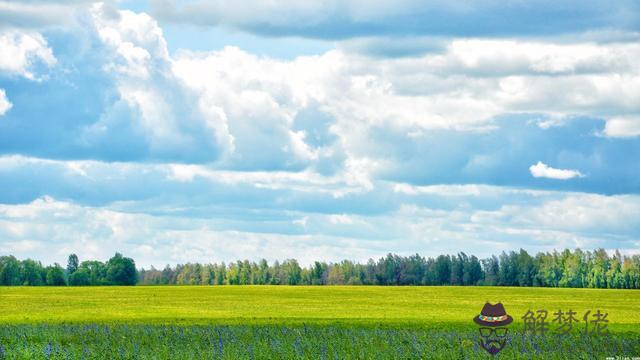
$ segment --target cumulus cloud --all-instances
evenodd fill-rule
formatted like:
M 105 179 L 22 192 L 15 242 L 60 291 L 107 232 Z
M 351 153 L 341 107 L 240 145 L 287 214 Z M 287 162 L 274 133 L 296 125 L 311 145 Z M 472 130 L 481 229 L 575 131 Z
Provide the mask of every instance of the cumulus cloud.
M 350 168 L 363 180 L 379 169 L 388 172 L 399 159 L 388 157 L 400 144 L 415 143 L 437 130 L 485 133 L 497 130 L 496 118 L 527 114 L 561 123 L 568 118 L 588 117 L 607 120 L 603 136 L 619 136 L 623 131 L 633 134 L 634 125 L 619 120 L 633 118 L 640 110 L 633 95 L 639 91 L 637 59 L 640 49 L 635 41 L 607 43 L 485 39 L 440 39 L 438 51 L 401 58 L 370 57 L 341 48 L 313 56 L 302 56 L 289 60 L 257 56 L 235 47 L 226 47 L 218 51 L 196 52 L 185 50 L 169 55 L 163 31 L 155 20 L 146 14 L 117 9 L 107 4 L 97 4 L 91 8 L 90 15 L 98 54 L 97 65 L 104 70 L 102 108 L 95 109 L 101 116 L 78 114 L 84 120 L 79 129 L 69 126 L 69 149 L 57 141 L 58 157 L 94 157 L 127 161 L 148 160 L 193 163 L 215 162 L 219 168 L 251 170 L 312 170 L 327 174 Z M 492 159 L 478 155 L 469 166 L 486 166 Z M 388 144 L 377 132 L 397 135 L 397 145 Z M 113 141 L 129 149 L 114 156 Z M 75 110 L 69 109 L 65 117 L 69 119 Z M 18 122 L 30 121 L 23 116 Z
M 235 154 L 230 163 L 257 167 L 266 160 L 255 157 L 264 155 L 280 163 L 297 164 L 297 168 L 320 168 L 324 159 L 343 164 L 367 163 L 368 172 L 398 170 L 396 153 L 412 144 L 429 143 L 436 131 L 449 130 L 475 133 L 466 139 L 472 141 L 481 134 L 494 132 L 509 122 L 498 122 L 495 118 L 532 114 L 541 119 L 540 128 L 550 130 L 551 121 L 555 127 L 583 117 L 609 120 L 620 113 L 637 113 L 640 109 L 632 94 L 636 93 L 638 68 L 634 58 L 640 54 L 640 47 L 635 43 L 600 45 L 590 43 L 576 44 L 556 44 L 509 40 L 452 40 L 444 47 L 445 51 L 406 58 L 386 59 L 367 57 L 335 49 L 319 56 L 307 56 L 285 61 L 258 57 L 236 48 L 228 47 L 220 51 L 195 53 L 185 51 L 176 56 L 172 67 L 174 74 L 201 95 L 200 106 L 224 113 Z M 318 110 L 318 121 L 328 117 L 329 123 L 320 130 L 301 117 L 310 107 Z M 493 157 L 470 158 L 466 171 L 488 166 Z M 315 145 L 311 136 L 319 130 L 323 138 L 332 140 Z M 413 170 L 430 167 L 416 159 Z M 584 132 L 587 138 L 597 134 L 598 127 Z M 614 136 L 615 131 L 604 131 L 605 136 Z M 549 87 L 563 90 L 549 94 Z M 413 155 L 398 155 L 404 161 Z M 259 146 L 260 152 L 251 151 Z
M 0 32 L 0 73 L 5 73 L 13 75 L 19 75 L 31 80 L 37 80 L 38 78 L 33 72 L 32 68 L 40 63 L 48 67 L 52 66 L 56 64 L 56 59 L 43 36 L 38 33 L 9 30 Z
M 67 96 L 80 102 L 75 106 L 58 107 L 39 134 L 28 131 L 38 119 L 38 112 L 18 100 L 35 93 L 24 87 L 14 87 L 23 94 L 16 97 L 7 89 L 16 110 L 5 114 L 7 127 L 1 133 L 5 153 L 22 153 L 43 157 L 132 161 L 146 160 L 189 163 L 213 163 L 216 169 L 252 171 L 298 171 L 332 176 L 338 173 L 371 190 L 376 178 L 421 184 L 486 182 L 491 184 L 532 185 L 528 176 L 521 176 L 519 164 L 537 162 L 578 164 L 590 177 L 572 190 L 616 192 L 638 191 L 638 183 L 620 169 L 633 167 L 635 160 L 628 158 L 624 167 L 615 162 L 618 146 L 597 138 L 598 133 L 610 137 L 633 133 L 633 125 L 619 119 L 631 119 L 640 109 L 632 94 L 637 93 L 639 67 L 634 60 L 640 53 L 640 48 L 636 42 L 596 43 L 553 43 L 529 40 L 455 39 L 443 42 L 442 51 L 402 58 L 377 58 L 338 49 L 314 56 L 302 56 L 288 60 L 257 56 L 233 46 L 206 52 L 181 51 L 170 55 L 162 29 L 150 16 L 97 3 L 89 12 L 95 37 L 88 37 L 97 63 L 79 70 L 76 79 L 95 74 L 95 66 L 102 69 L 101 77 L 79 85 L 79 90 Z M 534 149 L 542 140 L 552 152 L 536 159 Z M 607 188 L 604 174 L 614 174 L 620 179 L 615 189 Z M 504 140 L 516 145 L 506 154 L 498 145 Z M 57 92 L 74 87 L 62 82 L 54 84 Z M 621 147 L 635 152 L 636 143 L 628 142 Z M 534 130 L 529 123 L 532 118 L 543 119 Z M 38 98 L 46 108 L 48 92 Z M 602 159 L 615 160 L 610 165 L 603 164 Z M 20 144 L 13 144 L 11 139 L 22 138 Z M 599 126 L 594 118 L 607 120 Z
M 147 157 L 181 161 L 214 161 L 229 145 L 229 136 L 225 132 L 223 114 L 214 112 L 204 113 L 198 110 L 197 99 L 170 71 L 171 61 L 163 34 L 156 21 L 146 14 L 116 9 L 107 4 L 97 3 L 91 9 L 91 14 L 98 37 L 104 47 L 105 59 L 103 70 L 113 78 L 119 98 L 109 107 L 105 109 L 99 121 L 84 128 L 83 141 L 87 147 L 107 141 L 111 138 L 124 136 L 143 143 Z
M 0 116 L 4 115 L 12 107 L 12 103 L 7 99 L 6 93 L 4 89 L 0 89 Z
M 190 85 L 205 93 L 210 102 L 223 102 L 229 105 L 243 106 L 223 99 L 226 93 L 221 89 L 232 90 L 229 94 L 249 94 L 247 84 L 280 106 L 265 110 L 278 111 L 283 118 L 291 117 L 310 103 L 315 102 L 324 111 L 336 118 L 336 131 L 347 133 L 362 126 L 381 125 L 413 132 L 435 128 L 482 129 L 497 116 L 512 113 L 537 113 L 552 118 L 583 115 L 608 119 L 623 113 L 636 113 L 640 111 L 631 94 L 637 93 L 639 68 L 634 60 L 640 53 L 640 46 L 636 43 L 604 45 L 586 44 L 553 44 L 537 42 L 471 39 L 450 41 L 443 52 L 408 58 L 384 59 L 365 57 L 336 50 L 314 57 L 303 57 L 290 61 L 259 59 L 235 48 L 207 54 L 181 53 L 174 65 L 174 71 Z M 227 64 L 243 66 L 244 72 L 233 72 Z M 254 99 L 245 99 L 244 103 L 257 107 Z M 548 90 L 552 86 L 562 90 L 550 95 Z
M 566 180 L 577 177 L 581 177 L 585 176 L 576 170 L 557 169 L 549 166 L 539 161 L 537 164 L 530 166 L 529 170 L 532 175 L 537 178 L 546 178 L 562 180 Z
M 639 223 L 628 215 L 638 213 L 640 191 L 638 126 L 640 82 L 640 48 L 635 31 L 637 12 L 612 22 L 599 5 L 587 4 L 582 22 L 566 16 L 546 23 L 557 27 L 546 34 L 533 19 L 506 16 L 511 9 L 491 13 L 498 19 L 520 19 L 521 27 L 506 31 L 484 27 L 490 19 L 474 17 L 481 10 L 475 5 L 428 4 L 424 11 L 435 21 L 410 21 L 418 3 L 384 2 L 373 7 L 351 2 L 293 2 L 277 4 L 262 2 L 240 8 L 228 2 L 154 3 L 161 21 L 214 23 L 261 34 L 313 36 L 337 23 L 329 38 L 367 37 L 344 42 L 321 54 L 283 59 L 255 54 L 232 45 L 208 51 L 170 51 L 163 30 L 153 17 L 101 3 L 89 6 L 74 31 L 38 32 L 14 21 L 0 32 L 0 115 L 0 189 L 0 221 L 0 244 L 17 255 L 61 262 L 69 252 L 82 250 L 81 257 L 107 258 L 117 249 L 131 254 L 144 265 L 183 261 L 226 261 L 257 253 L 270 259 L 296 257 L 303 261 L 350 258 L 360 260 L 390 252 L 435 254 L 460 250 L 481 255 L 513 248 L 514 242 L 532 251 L 574 246 L 630 249 L 638 245 Z M 606 42 L 572 32 L 614 25 Z M 36 2 L 0 3 L 0 8 L 25 11 L 37 7 Z M 397 47 L 373 51 L 381 43 L 397 40 L 402 35 Z M 465 30 L 454 24 L 461 16 L 472 19 Z M 549 5 L 554 13 L 570 11 L 554 3 Z M 578 177 L 581 181 L 539 181 L 538 177 L 567 180 Z M 635 5 L 621 2 L 613 6 L 625 10 Z M 398 21 L 421 28 L 396 27 Z M 525 28 L 528 20 L 536 23 L 536 29 Z M 486 3 L 489 10 L 503 5 Z M 60 253 L 51 254 L 52 243 Z
M 284 61 L 258 57 L 234 47 L 226 47 L 220 51 L 207 53 L 180 52 L 173 63 L 172 72 L 186 84 L 200 94 L 199 107 L 205 113 L 220 114 L 225 122 L 222 130 L 230 134 L 229 144 L 233 153 L 226 162 L 226 166 L 268 169 L 279 168 L 300 168 L 334 155 L 333 150 L 325 146 L 314 146 L 307 142 L 310 129 L 298 126 L 297 117 L 302 110 L 328 100 L 326 93 L 335 89 L 328 88 L 342 66 L 340 55 L 332 52 L 320 56 L 300 57 L 292 61 Z M 316 129 L 316 135 L 327 137 L 328 129 Z

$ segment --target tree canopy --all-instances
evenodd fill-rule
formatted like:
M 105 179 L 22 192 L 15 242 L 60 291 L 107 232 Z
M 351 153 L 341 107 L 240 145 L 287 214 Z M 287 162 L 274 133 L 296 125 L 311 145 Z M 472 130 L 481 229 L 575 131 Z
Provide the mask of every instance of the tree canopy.
M 248 260 L 217 264 L 201 264 L 195 263 L 179 264 L 174 267 L 168 265 L 163 269 L 142 269 L 139 273 L 139 284 L 162 284 L 241 285 L 245 284 L 298 285 L 463 285 L 517 286 L 565 287 L 616 288 L 640 288 L 640 255 L 623 256 L 617 251 L 610 257 L 603 248 L 591 252 L 578 249 L 540 253 L 533 256 L 521 249 L 482 259 L 461 252 L 455 255 L 440 255 L 436 257 L 423 257 L 418 254 L 407 256 L 389 254 L 377 260 L 370 259 L 367 263 L 363 264 L 347 260 L 335 263 L 316 261 L 306 267 L 301 267 L 296 260 L 291 259 L 280 262 L 276 261 L 270 265 L 263 259 L 256 263 Z
M 117 253 L 106 262 L 90 260 L 80 262 L 76 254 L 71 254 L 66 269 L 57 264 L 45 267 L 40 262 L 31 259 L 19 260 L 12 256 L 0 256 L 0 285 L 14 286 L 19 285 L 81 286 L 102 285 L 160 285 L 164 284 L 195 285 L 343 285 L 461 285 L 572 287 L 640 289 L 640 255 L 624 256 L 617 251 L 610 255 L 603 249 L 584 251 L 580 249 L 539 253 L 534 256 L 521 249 L 482 259 L 463 253 L 425 257 L 418 255 L 402 256 L 391 253 L 377 260 L 371 259 L 364 264 L 348 260 L 332 263 L 316 261 L 307 266 L 301 266 L 295 258 L 269 264 L 265 258 L 257 262 L 246 260 L 224 263 L 190 263 L 167 266 L 161 270 L 153 268 L 136 270 L 134 260 Z
M 80 263 L 76 254 L 70 254 L 66 270 L 57 264 L 45 267 L 38 261 L 27 259 L 20 261 L 13 256 L 0 256 L 0 285 L 28 285 L 37 286 L 41 285 L 58 286 L 122 285 L 135 285 L 137 281 L 137 271 L 133 260 L 117 253 L 106 263 L 93 260 Z

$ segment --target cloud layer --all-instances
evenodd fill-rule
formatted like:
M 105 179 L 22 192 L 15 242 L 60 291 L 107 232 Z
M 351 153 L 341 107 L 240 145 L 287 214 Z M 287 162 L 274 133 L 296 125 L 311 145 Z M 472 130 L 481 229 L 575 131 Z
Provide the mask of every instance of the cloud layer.
M 241 4 L 222 1 L 196 1 L 152 0 L 151 7 L 153 14 L 164 21 L 209 26 L 225 26 L 267 36 L 296 36 L 331 39 L 342 39 L 361 36 L 405 36 L 428 35 L 468 37 L 473 36 L 522 36 L 551 35 L 585 32 L 600 29 L 619 29 L 627 31 L 640 31 L 638 14 L 640 10 L 636 1 L 619 1 L 614 4 L 602 1 L 576 2 L 539 1 L 535 3 L 519 2 L 506 5 L 496 0 L 452 3 L 448 1 L 379 0 L 372 3 L 357 0 L 339 1 L 324 1 L 314 0 L 302 2 L 294 1 L 265 2 L 256 0 L 246 1 Z
M 261 254 L 271 259 L 289 257 L 335 260 L 345 257 L 361 260 L 391 251 L 408 254 L 465 251 L 483 255 L 503 249 L 549 250 L 555 247 L 619 248 L 632 253 L 639 248 L 640 222 L 629 214 L 639 213 L 640 178 L 640 78 L 637 3 L 590 3 L 578 8 L 550 3 L 530 10 L 529 5 L 421 3 L 410 1 L 381 3 L 374 7 L 360 2 L 290 2 L 274 7 L 262 1 L 241 8 L 231 3 L 152 1 L 151 15 L 121 8 L 123 3 L 51 2 L 0 3 L 0 19 L 12 17 L 0 29 L 0 189 L 0 244 L 14 254 L 61 261 L 67 252 L 84 250 L 83 257 L 105 257 L 117 249 L 130 253 L 145 265 L 192 261 L 228 260 Z M 201 52 L 186 48 L 171 52 L 166 32 L 181 22 L 270 36 L 339 39 L 330 50 L 287 58 L 254 54 L 233 44 Z M 47 9 L 67 15 L 45 19 L 38 15 Z

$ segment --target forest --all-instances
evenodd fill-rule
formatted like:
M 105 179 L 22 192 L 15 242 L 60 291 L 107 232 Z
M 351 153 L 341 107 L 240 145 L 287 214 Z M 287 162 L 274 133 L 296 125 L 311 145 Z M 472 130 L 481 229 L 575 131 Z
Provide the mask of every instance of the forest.
M 233 285 L 253 284 L 290 285 L 472 285 L 505 286 L 572 287 L 640 289 L 640 255 L 624 256 L 617 251 L 611 256 L 602 248 L 592 252 L 582 250 L 540 253 L 534 256 L 522 249 L 479 260 L 476 256 L 469 256 L 462 252 L 455 255 L 442 255 L 426 258 L 419 255 L 405 256 L 390 254 L 376 261 L 372 259 L 364 264 L 346 260 L 336 263 L 316 262 L 304 268 L 294 259 L 269 264 L 265 259 L 255 263 L 248 260 L 217 264 L 188 263 L 162 269 L 140 269 L 139 274 L 139 284 L 152 285 L 168 284 Z
M 11 286 L 19 285 L 30 286 L 48 285 L 52 286 L 137 285 L 469 285 L 610 288 L 625 289 L 640 289 L 640 255 L 626 256 L 616 251 L 610 256 L 604 249 L 585 251 L 578 249 L 539 253 L 534 256 L 521 249 L 482 259 L 461 252 L 455 255 L 440 255 L 436 257 L 424 257 L 417 254 L 409 256 L 390 254 L 377 260 L 371 259 L 363 264 L 349 260 L 333 263 L 316 261 L 308 266 L 301 266 L 295 258 L 271 263 L 264 259 L 257 262 L 247 260 L 224 263 L 189 263 L 157 269 L 153 267 L 136 269 L 134 260 L 117 253 L 105 263 L 94 260 L 80 262 L 75 253 L 69 256 L 66 268 L 58 264 L 43 266 L 41 262 L 30 259 L 18 260 L 13 256 L 0 256 L 0 285 Z
M 117 253 L 105 263 L 93 260 L 80 262 L 75 254 L 69 255 L 66 269 L 57 263 L 45 267 L 38 261 L 27 259 L 20 261 L 13 256 L 0 256 L 0 285 L 9 286 L 40 286 L 44 285 L 55 286 L 126 285 L 135 285 L 139 276 L 133 259 L 125 257 Z

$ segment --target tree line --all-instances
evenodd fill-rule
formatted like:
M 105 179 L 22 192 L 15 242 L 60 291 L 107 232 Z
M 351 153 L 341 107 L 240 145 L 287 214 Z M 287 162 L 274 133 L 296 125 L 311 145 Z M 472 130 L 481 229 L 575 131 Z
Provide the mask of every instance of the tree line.
M 0 285 L 47 285 L 58 286 L 121 285 L 354 285 L 465 285 L 571 287 L 640 289 L 640 255 L 624 256 L 617 251 L 610 256 L 604 249 L 585 251 L 579 249 L 539 253 L 534 256 L 521 249 L 482 259 L 461 252 L 455 255 L 440 255 L 436 257 L 423 257 L 417 254 L 409 256 L 390 254 L 377 260 L 371 259 L 363 264 L 347 260 L 335 263 L 317 261 L 308 266 L 302 266 L 294 259 L 269 263 L 263 259 L 257 262 L 246 260 L 227 263 L 202 264 L 198 263 L 179 264 L 173 267 L 168 265 L 162 270 L 153 268 L 136 270 L 134 260 L 117 253 L 105 263 L 93 260 L 80 262 L 74 253 L 69 256 L 66 269 L 57 264 L 44 267 L 40 262 L 29 259 L 20 261 L 12 256 L 0 256 Z
M 74 254 L 69 255 L 67 267 L 63 267 L 57 263 L 45 267 L 38 261 L 30 259 L 19 261 L 13 256 L 0 256 L 0 285 L 9 286 L 40 286 L 44 285 L 53 286 L 64 286 L 127 285 L 135 285 L 138 280 L 138 273 L 133 259 L 125 257 L 117 253 L 105 263 L 94 260 L 79 262 L 78 257 Z
M 539 253 L 534 256 L 522 249 L 479 260 L 476 256 L 469 256 L 462 252 L 455 255 L 443 255 L 425 258 L 419 255 L 405 256 L 390 254 L 376 261 L 372 259 L 364 264 L 346 260 L 337 263 L 317 262 L 303 268 L 294 258 L 270 264 L 264 259 L 256 263 L 248 260 L 216 264 L 187 263 L 172 267 L 168 265 L 163 270 L 152 268 L 139 270 L 139 284 L 150 285 L 174 284 L 183 285 L 281 285 L 462 285 L 513 286 L 568 287 L 640 289 L 640 255 L 624 256 L 617 251 L 610 257 L 603 248 L 594 251 L 570 250 Z

